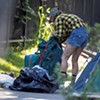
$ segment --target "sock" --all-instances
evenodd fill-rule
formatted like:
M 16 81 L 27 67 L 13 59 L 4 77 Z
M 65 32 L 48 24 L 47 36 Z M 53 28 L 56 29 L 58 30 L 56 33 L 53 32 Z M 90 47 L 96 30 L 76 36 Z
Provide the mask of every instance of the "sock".
M 61 72 L 62 74 L 67 76 L 67 73 L 65 72 Z
M 75 78 L 76 78 L 77 75 L 74 75 L 73 73 L 72 77 Z
M 67 79 L 67 73 L 62 71 L 61 70 L 60 82 L 62 84 L 64 84 Z

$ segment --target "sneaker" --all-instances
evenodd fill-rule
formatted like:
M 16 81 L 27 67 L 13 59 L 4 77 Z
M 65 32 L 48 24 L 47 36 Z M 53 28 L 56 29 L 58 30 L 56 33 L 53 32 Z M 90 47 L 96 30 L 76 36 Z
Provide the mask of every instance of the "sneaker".
M 73 85 L 74 85 L 75 81 L 76 78 L 74 77 L 73 76 L 71 82 L 68 86 L 67 89 L 72 89 Z
M 72 87 L 73 86 L 75 82 L 76 78 L 77 77 L 72 77 L 71 82 Z
M 63 78 L 60 80 L 65 81 L 67 80 L 67 74 L 63 74 L 63 72 L 61 76 Z

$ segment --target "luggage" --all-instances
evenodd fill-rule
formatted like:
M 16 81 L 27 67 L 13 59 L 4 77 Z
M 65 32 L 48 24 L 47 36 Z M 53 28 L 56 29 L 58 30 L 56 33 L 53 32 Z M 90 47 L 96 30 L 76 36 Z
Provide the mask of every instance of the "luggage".
M 25 58 L 25 62 L 24 60 L 25 64 L 25 67 L 32 67 L 36 65 L 40 65 L 40 66 L 48 71 L 49 75 L 52 75 L 56 64 L 58 61 L 60 64 L 61 60 L 61 57 L 63 52 L 61 44 L 59 44 L 56 38 L 52 36 L 51 36 L 49 40 L 47 41 L 46 41 L 42 39 L 39 40 L 42 42 L 39 43 L 37 52 L 35 52 L 35 54 L 30 55 L 26 55 Z
M 34 54 L 29 54 L 31 55 L 26 55 L 25 58 L 25 67 L 32 67 L 36 61 L 39 57 L 38 55 Z

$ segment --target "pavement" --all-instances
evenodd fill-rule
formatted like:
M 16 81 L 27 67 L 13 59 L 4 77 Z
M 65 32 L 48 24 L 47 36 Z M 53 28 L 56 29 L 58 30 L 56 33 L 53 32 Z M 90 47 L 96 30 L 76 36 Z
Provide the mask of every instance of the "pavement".
M 64 100 L 63 94 L 62 96 L 59 92 L 55 92 L 54 94 L 44 93 L 40 93 L 26 92 L 15 91 L 7 89 L 1 88 L 0 89 L 0 100 Z

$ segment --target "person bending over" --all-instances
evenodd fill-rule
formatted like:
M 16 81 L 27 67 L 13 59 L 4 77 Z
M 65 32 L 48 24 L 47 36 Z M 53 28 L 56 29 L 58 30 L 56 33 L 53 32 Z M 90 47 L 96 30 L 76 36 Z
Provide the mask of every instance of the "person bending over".
M 68 62 L 69 57 L 72 56 L 72 78 L 71 83 L 73 84 L 75 81 L 76 77 L 78 73 L 78 59 L 81 53 L 86 46 L 88 41 L 88 32 L 85 26 L 85 24 L 83 20 L 76 15 L 72 14 L 67 14 L 63 13 L 60 9 L 55 7 L 56 8 L 52 8 L 49 14 L 50 22 L 53 22 L 54 30 L 52 33 L 54 37 L 55 36 L 57 38 L 60 43 L 66 43 L 66 47 L 64 49 L 61 60 L 61 69 L 60 69 L 62 74 L 65 76 L 67 75 Z

